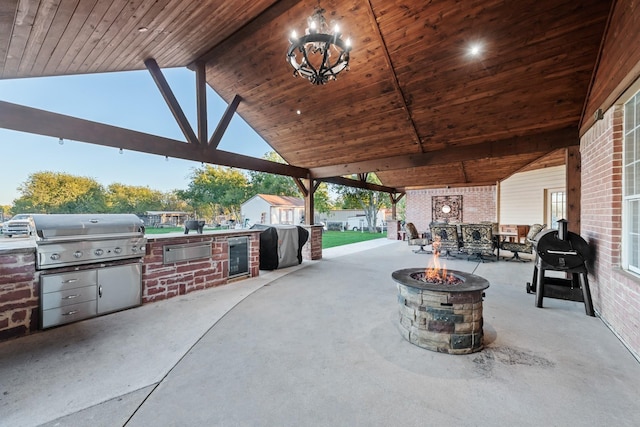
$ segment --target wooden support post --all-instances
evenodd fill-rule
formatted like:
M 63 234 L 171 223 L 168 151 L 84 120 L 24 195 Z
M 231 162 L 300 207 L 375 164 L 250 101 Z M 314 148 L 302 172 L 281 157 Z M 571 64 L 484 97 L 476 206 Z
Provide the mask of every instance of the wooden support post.
M 197 110 L 198 138 L 201 144 L 205 144 L 208 140 L 208 129 L 207 125 L 208 121 L 207 114 L 206 81 L 206 65 L 202 62 L 198 62 L 196 65 L 196 88 Z
M 572 146 L 567 148 L 565 153 L 566 171 L 566 207 L 568 226 L 568 230 L 579 235 L 581 228 L 581 221 L 580 217 L 581 213 L 581 158 L 579 146 Z
M 308 179 L 303 181 L 305 181 L 305 185 L 308 190 L 306 195 L 305 193 L 305 224 L 309 225 L 313 225 L 315 223 L 314 212 L 314 196 L 316 187 L 315 187 L 313 179 Z

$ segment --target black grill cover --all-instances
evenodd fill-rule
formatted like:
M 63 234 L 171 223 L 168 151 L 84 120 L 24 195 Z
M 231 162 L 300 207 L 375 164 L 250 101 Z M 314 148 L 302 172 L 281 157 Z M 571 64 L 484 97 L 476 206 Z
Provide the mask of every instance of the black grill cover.
M 268 225 L 256 224 L 250 228 L 263 230 L 260 234 L 260 243 L 259 268 L 262 270 L 274 270 L 278 268 L 282 268 L 302 263 L 302 248 L 307 241 L 310 233 L 305 228 L 298 226 L 274 225 Z

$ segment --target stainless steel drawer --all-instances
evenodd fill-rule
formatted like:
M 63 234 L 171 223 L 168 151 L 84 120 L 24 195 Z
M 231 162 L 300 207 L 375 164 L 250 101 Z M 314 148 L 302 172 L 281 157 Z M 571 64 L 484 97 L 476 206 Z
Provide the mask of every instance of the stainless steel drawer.
M 97 297 L 97 286 L 95 285 L 72 289 L 67 289 L 62 291 L 56 292 L 43 293 L 41 302 L 43 311 L 45 310 L 77 304 L 90 301 L 95 301 Z
M 43 310 L 42 315 L 42 327 L 45 328 L 73 322 L 91 317 L 96 316 L 97 308 L 95 300 L 81 303 L 69 305 L 68 306 Z
M 41 275 L 41 279 L 42 293 L 56 292 L 68 289 L 71 289 L 88 286 L 97 285 L 97 275 L 96 270 L 88 270 L 84 271 L 81 271 L 66 273 L 46 275 Z

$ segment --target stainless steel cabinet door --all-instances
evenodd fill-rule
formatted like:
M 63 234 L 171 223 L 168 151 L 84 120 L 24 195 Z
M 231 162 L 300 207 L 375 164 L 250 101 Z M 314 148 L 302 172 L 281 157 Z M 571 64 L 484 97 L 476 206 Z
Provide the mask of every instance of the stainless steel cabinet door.
M 140 263 L 119 266 L 102 268 L 98 270 L 98 314 L 103 314 L 139 305 L 141 304 L 141 271 L 142 267 Z

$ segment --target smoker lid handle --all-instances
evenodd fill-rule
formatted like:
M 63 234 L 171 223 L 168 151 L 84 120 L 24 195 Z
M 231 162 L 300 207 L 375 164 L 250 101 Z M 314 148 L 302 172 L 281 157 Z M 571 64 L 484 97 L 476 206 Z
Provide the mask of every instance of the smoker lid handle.
M 570 255 L 577 256 L 579 252 L 575 251 L 566 251 L 550 250 L 545 251 L 550 254 L 565 255 Z

